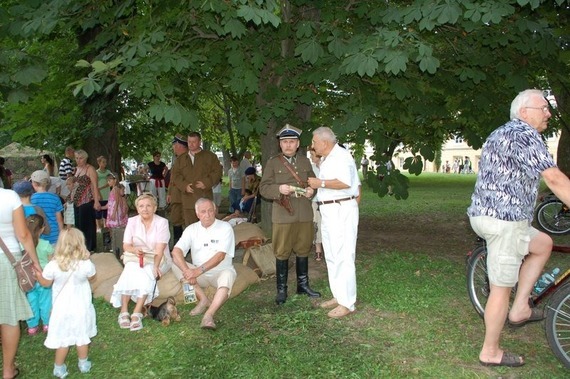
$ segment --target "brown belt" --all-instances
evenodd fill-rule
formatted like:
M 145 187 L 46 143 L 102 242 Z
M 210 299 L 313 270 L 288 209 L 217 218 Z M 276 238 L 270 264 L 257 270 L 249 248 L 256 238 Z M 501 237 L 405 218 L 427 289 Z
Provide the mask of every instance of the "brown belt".
M 317 202 L 317 205 L 322 205 L 335 203 L 339 203 L 345 201 L 351 200 L 356 198 L 356 196 L 350 196 L 352 197 L 348 197 L 339 199 L 322 201 L 323 202 Z

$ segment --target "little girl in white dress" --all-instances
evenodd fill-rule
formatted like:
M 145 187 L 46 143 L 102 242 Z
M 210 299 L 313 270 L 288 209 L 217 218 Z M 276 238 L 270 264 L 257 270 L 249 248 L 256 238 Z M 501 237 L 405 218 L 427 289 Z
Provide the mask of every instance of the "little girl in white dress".
M 42 273 L 37 272 L 37 278 L 42 286 L 52 286 L 52 312 L 47 337 L 44 343 L 45 346 L 56 351 L 53 375 L 60 378 L 65 378 L 68 374 L 67 367 L 65 361 L 70 346 L 75 345 L 77 349 L 79 370 L 83 373 L 89 372 L 91 368 L 91 363 L 88 359 L 88 352 L 91 339 L 97 334 L 95 309 L 92 303 L 92 297 L 91 288 L 88 280 L 96 274 L 95 267 L 89 258 L 90 254 L 85 245 L 85 239 L 82 232 L 75 228 L 61 230 L 55 249 L 54 259 L 47 264 Z

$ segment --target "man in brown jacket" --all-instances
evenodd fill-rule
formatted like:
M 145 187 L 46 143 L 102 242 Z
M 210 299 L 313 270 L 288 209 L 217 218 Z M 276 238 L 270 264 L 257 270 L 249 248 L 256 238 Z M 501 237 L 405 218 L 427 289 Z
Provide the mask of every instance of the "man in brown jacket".
M 170 172 L 170 176 L 171 180 L 168 189 L 167 202 L 170 206 L 169 219 L 173 227 L 173 243 L 175 244 L 183 233 L 184 225 L 184 220 L 182 202 L 182 195 L 180 189 L 176 186 L 172 180 L 173 179 L 172 172 Z M 188 151 L 188 144 L 186 139 L 177 133 L 172 142 L 172 147 L 176 158 L 183 155 L 187 155 Z
M 188 153 L 180 155 L 175 161 L 172 168 L 171 181 L 181 192 L 181 196 L 185 227 L 198 221 L 195 210 L 195 204 L 198 199 L 203 197 L 212 200 L 213 196 L 212 187 L 219 183 L 222 175 L 222 168 L 216 155 L 201 148 L 201 135 L 197 132 L 190 132 L 187 139 L 188 147 Z
M 287 295 L 288 261 L 292 252 L 296 253 L 297 294 L 307 294 L 310 297 L 321 297 L 320 293 L 314 291 L 309 287 L 308 268 L 308 256 L 311 250 L 313 239 L 313 215 L 311 199 L 315 191 L 307 185 L 308 177 L 315 177 L 309 158 L 297 152 L 299 147 L 301 130 L 287 124 L 277 135 L 282 153 L 268 160 L 264 168 L 260 186 L 260 193 L 266 200 L 273 200 L 272 213 L 272 240 L 276 263 L 277 296 L 275 301 L 279 305 L 285 303 Z

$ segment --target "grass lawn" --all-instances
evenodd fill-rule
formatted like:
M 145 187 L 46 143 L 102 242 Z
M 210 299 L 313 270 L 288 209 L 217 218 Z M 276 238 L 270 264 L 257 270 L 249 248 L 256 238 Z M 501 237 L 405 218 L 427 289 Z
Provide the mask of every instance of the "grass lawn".
M 217 316 L 218 331 L 204 331 L 199 328 L 200 319 L 188 316 L 191 306 L 181 305 L 182 321 L 166 327 L 146 318 L 144 329 L 136 333 L 119 329 L 116 320 L 119 312 L 100 299 L 96 299 L 98 334 L 93 340 L 90 352 L 93 368 L 84 378 L 403 378 L 411 377 L 430 378 L 568 378 L 568 372 L 555 358 L 547 345 L 542 322 L 515 331 L 505 330 L 502 336 L 503 348 L 526 356 L 527 364 L 521 368 L 486 368 L 478 364 L 478 354 L 484 331 L 483 323 L 472 308 L 466 293 L 464 256 L 474 239 L 465 216 L 475 178 L 471 175 L 422 174 L 411 178 L 410 198 L 404 201 L 397 201 L 391 197 L 379 198 L 365 187 L 363 194 L 357 260 L 358 300 L 356 314 L 341 320 L 332 320 L 310 298 L 294 295 L 294 279 L 290 274 L 288 302 L 282 306 L 274 305 L 274 278 L 254 285 L 224 306 Z M 25 378 L 46 378 L 52 376 L 53 352 L 43 347 L 43 336 L 29 337 L 23 334 L 17 360 Z M 324 262 L 311 262 L 312 288 L 322 291 L 325 299 L 330 298 Z M 71 349 L 67 362 L 71 377 L 79 377 L 75 349 Z

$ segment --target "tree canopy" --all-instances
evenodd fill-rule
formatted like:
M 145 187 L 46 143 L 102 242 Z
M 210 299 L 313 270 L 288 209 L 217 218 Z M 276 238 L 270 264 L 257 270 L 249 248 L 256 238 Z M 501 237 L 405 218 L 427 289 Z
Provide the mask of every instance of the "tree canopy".
M 388 161 L 397 146 L 405 146 L 418 155 L 406 161 L 406 170 L 419 175 L 423 166 L 422 157 L 432 160 L 444 140 L 459 134 L 477 149 L 489 132 L 507 120 L 509 104 L 519 90 L 535 87 L 554 90 L 561 115 L 569 108 L 568 24 L 569 5 L 567 0 L 500 0 L 478 1 L 435 0 L 385 1 L 355 0 L 240 0 L 172 1 L 108 0 L 96 2 L 85 0 L 0 0 L 0 29 L 3 34 L 0 61 L 0 89 L 3 95 L 2 130 L 9 130 L 13 139 L 35 146 L 48 143 L 50 150 L 69 144 L 82 145 L 92 155 L 106 154 L 116 166 L 121 154 L 136 157 L 143 150 L 149 152 L 169 144 L 172 134 L 193 130 L 202 130 L 206 141 L 238 154 L 254 141 L 260 142 L 263 162 L 278 151 L 274 133 L 286 122 L 303 128 L 302 143 L 308 146 L 312 130 L 321 124 L 331 126 L 341 141 L 361 144 L 370 139 L 375 149 L 374 161 Z M 379 183 L 372 174 L 368 181 L 381 196 L 391 184 L 397 197 L 407 198 L 407 182 L 396 170 Z M 570 161 L 559 158 L 559 163 L 570 173 Z M 568 141 L 569 130 L 564 131 L 561 141 Z

